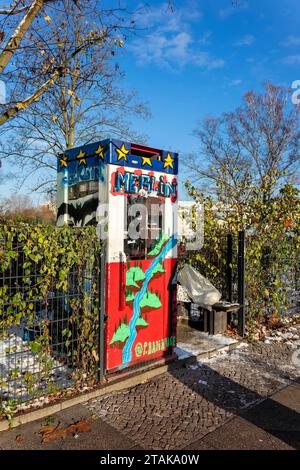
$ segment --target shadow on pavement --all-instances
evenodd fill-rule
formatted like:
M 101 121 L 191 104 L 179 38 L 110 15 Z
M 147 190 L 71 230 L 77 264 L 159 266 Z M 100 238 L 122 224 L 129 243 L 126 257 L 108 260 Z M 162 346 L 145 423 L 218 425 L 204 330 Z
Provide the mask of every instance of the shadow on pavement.
M 169 373 L 186 386 L 193 392 L 227 412 L 231 413 L 235 416 L 240 416 L 249 423 L 261 429 L 279 439 L 294 449 L 300 449 L 300 393 L 299 378 L 291 385 L 286 387 L 282 386 L 280 391 L 276 393 L 271 398 L 252 390 L 249 388 L 240 384 L 232 378 L 224 376 L 207 365 L 202 363 L 197 363 L 196 357 L 190 359 L 189 363 L 182 367 L 178 368 L 174 368 L 170 367 Z M 282 372 L 274 366 L 274 372 L 278 374 L 282 377 Z M 283 393 L 289 388 L 290 393 Z

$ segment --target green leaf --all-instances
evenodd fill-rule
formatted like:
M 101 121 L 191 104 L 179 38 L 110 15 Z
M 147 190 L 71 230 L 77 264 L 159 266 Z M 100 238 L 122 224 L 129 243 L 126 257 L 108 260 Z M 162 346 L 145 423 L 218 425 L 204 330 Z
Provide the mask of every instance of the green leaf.
M 37 353 L 39 352 L 41 348 L 41 344 L 36 341 L 32 341 L 28 343 L 29 345 L 29 347 L 33 353 Z

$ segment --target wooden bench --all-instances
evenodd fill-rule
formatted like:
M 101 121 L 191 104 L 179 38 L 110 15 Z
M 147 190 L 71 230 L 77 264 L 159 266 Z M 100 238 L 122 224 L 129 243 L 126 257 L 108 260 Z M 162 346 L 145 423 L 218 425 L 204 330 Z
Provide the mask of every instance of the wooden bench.
M 213 306 L 202 307 L 191 302 L 177 302 L 178 310 L 178 317 L 183 321 L 189 321 L 189 324 L 194 328 L 199 329 L 199 325 L 201 325 L 201 330 L 210 334 L 211 335 L 224 333 L 226 331 L 228 322 L 228 313 L 236 313 L 240 308 L 240 304 L 236 303 L 232 303 L 224 301 L 216 302 Z
M 204 331 L 209 333 L 211 335 L 220 334 L 225 332 L 227 328 L 228 320 L 228 313 L 236 313 L 240 308 L 240 304 L 236 303 L 233 303 L 222 301 L 216 303 L 210 307 L 204 308 Z

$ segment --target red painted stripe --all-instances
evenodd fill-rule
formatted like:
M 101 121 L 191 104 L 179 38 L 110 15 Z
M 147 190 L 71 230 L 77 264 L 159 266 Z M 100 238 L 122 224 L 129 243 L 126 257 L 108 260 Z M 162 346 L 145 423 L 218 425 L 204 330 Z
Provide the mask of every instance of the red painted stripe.
M 141 151 L 142 152 L 149 153 L 154 155 L 156 154 L 160 154 L 161 156 L 161 151 L 159 150 L 153 149 L 155 150 L 150 150 L 145 148 L 133 146 L 131 146 L 131 150 Z

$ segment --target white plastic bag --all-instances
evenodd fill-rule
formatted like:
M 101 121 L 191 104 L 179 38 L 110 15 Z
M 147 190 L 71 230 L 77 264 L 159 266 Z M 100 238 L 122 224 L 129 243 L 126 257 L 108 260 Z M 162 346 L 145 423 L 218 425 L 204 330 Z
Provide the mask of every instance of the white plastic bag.
M 215 288 L 209 280 L 208 280 L 195 269 L 191 266 L 186 264 L 180 271 L 178 275 L 178 280 L 181 285 L 185 288 L 189 296 L 194 303 L 198 304 L 203 307 L 211 306 L 220 301 L 221 297 L 221 293 Z

